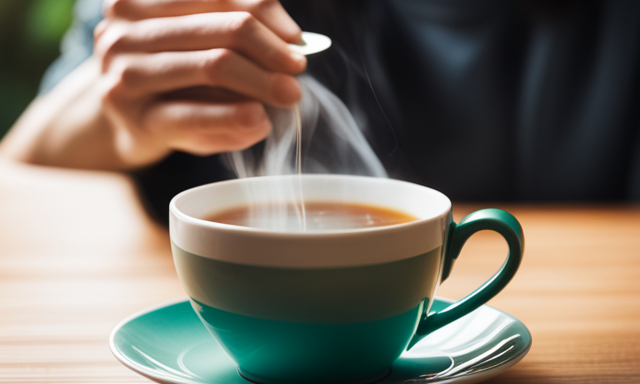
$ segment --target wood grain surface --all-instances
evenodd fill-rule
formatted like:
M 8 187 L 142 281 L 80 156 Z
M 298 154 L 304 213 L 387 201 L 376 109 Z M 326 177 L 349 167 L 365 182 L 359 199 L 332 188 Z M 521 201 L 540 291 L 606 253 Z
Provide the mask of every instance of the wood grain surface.
M 111 355 L 108 345 L 108 334 L 118 322 L 134 312 L 184 295 L 175 273 L 171 257 L 167 230 L 146 217 L 129 179 L 117 174 L 63 170 L 2 163 L 0 167 L 0 383 L 144 383 L 149 381 L 124 367 Z M 603 205 L 525 205 L 489 203 L 477 205 L 453 204 L 456 221 L 477 208 L 494 207 L 506 209 L 518 217 L 524 228 L 526 241 L 525 256 L 521 269 L 510 285 L 489 304 L 515 316 L 525 323 L 533 335 L 533 348 L 521 362 L 488 383 L 640 383 L 640 206 L 627 204 Z M 473 237 L 463 251 L 449 279 L 439 290 L 440 297 L 460 298 L 487 280 L 504 261 L 507 247 L 498 235 L 484 231 Z

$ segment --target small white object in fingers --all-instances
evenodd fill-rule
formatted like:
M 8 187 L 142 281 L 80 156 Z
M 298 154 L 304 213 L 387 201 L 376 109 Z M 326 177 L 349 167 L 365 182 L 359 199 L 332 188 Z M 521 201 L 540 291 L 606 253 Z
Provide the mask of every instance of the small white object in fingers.
M 331 46 L 332 42 L 330 38 L 324 35 L 319 34 L 311 32 L 305 32 L 303 31 L 301 35 L 301 40 L 297 43 L 293 44 L 289 44 L 290 48 L 295 51 L 301 54 L 305 55 L 309 55 L 317 53 L 323 51 L 327 49 Z

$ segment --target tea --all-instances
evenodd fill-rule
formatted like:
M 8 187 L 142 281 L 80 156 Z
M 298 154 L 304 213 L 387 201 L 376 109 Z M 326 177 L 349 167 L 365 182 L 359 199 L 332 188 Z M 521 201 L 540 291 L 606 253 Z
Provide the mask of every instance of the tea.
M 271 230 L 294 231 L 304 230 L 312 232 L 364 228 L 386 226 L 414 221 L 418 218 L 400 211 L 379 206 L 347 202 L 337 202 L 305 201 L 305 227 L 301 229 L 299 205 L 293 204 L 265 204 L 247 205 L 216 212 L 203 218 L 209 221 L 233 225 L 251 227 Z

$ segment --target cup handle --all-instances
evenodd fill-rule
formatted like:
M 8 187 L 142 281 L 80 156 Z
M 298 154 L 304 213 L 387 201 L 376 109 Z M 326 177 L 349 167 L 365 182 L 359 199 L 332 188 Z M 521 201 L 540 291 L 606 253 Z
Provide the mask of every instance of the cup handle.
M 416 331 L 408 346 L 407 350 L 414 346 L 417 342 L 430 333 L 448 324 L 473 311 L 491 299 L 505 287 L 515 274 L 520 264 L 524 249 L 524 237 L 521 225 L 514 216 L 505 211 L 497 209 L 482 209 L 467 216 L 457 224 L 452 222 L 449 231 L 448 240 L 445 246 L 445 257 L 442 275 L 442 282 L 448 277 L 452 267 L 466 241 L 475 233 L 482 230 L 492 230 L 503 236 L 507 243 L 509 248 L 507 259 L 498 272 L 484 284 L 469 295 L 438 312 L 427 313 L 423 314 Z

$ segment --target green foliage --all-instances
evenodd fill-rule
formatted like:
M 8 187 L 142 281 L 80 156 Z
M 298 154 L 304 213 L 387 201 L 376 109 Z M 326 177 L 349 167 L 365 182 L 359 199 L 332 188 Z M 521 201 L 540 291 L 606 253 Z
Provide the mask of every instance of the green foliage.
M 7 131 L 31 100 L 36 96 L 40 79 L 46 69 L 59 53 L 59 42 L 72 20 L 72 11 L 74 0 L 0 0 L 0 138 Z
M 72 15 L 71 10 L 75 0 L 31 0 L 33 1 L 27 15 L 27 19 L 25 24 L 27 41 L 34 46 L 53 46 L 57 45 L 60 39 L 69 26 L 72 20 Z

